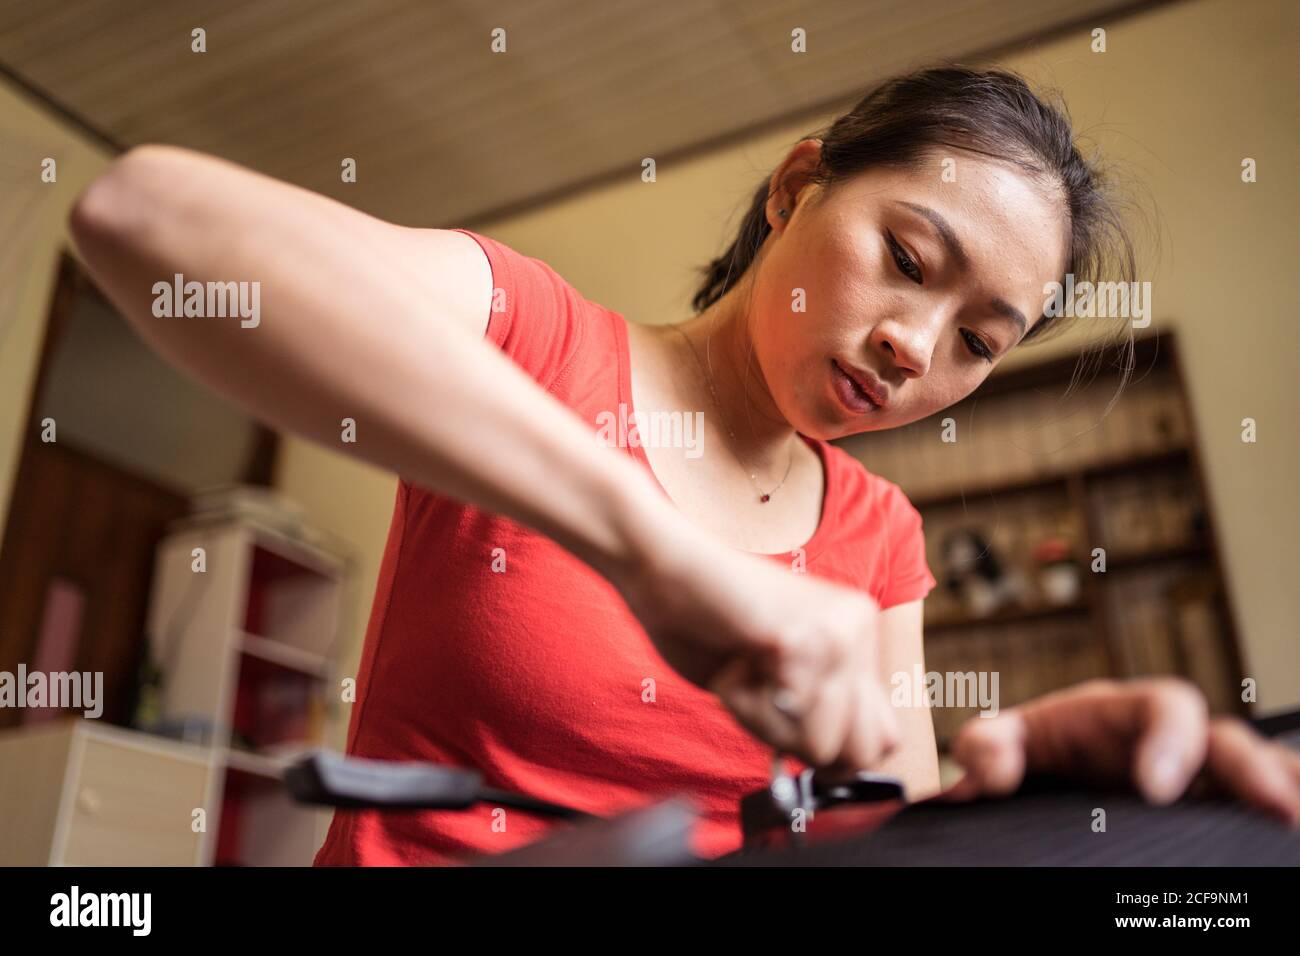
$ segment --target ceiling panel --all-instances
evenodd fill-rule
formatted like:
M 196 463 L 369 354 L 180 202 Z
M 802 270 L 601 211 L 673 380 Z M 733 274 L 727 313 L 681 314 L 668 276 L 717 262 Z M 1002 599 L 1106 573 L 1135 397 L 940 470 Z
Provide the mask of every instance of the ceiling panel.
M 169 142 L 212 152 L 400 222 L 425 225 L 471 225 L 619 173 L 637 177 L 643 156 L 664 160 L 801 113 L 847 105 L 874 80 L 934 57 L 974 57 L 1070 25 L 1147 5 L 1126 0 L 702 0 L 566 2 L 558 0 L 239 0 L 0 0 L 0 63 L 17 79 L 117 143 Z M 339 181 L 340 161 L 349 155 L 358 161 L 358 183 L 345 187 Z M 790 52 L 790 32 L 797 26 L 808 31 L 808 54 Z M 490 30 L 507 29 L 508 52 L 490 53 Z M 190 30 L 207 30 L 207 53 L 190 52 Z

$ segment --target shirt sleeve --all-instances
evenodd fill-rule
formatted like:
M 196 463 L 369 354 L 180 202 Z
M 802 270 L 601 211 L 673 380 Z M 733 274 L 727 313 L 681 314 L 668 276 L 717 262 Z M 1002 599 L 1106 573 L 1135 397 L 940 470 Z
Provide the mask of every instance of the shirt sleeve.
M 485 336 L 544 388 L 551 390 L 561 381 L 580 346 L 583 328 L 581 318 L 591 307 L 578 291 L 543 261 L 522 254 L 501 242 L 463 228 L 453 230 L 473 238 L 485 252 L 491 268 L 493 288 L 491 311 Z
M 889 509 L 889 577 L 880 601 L 881 610 L 925 598 L 937 583 L 926 561 L 926 549 L 921 515 L 897 486 L 891 485 Z

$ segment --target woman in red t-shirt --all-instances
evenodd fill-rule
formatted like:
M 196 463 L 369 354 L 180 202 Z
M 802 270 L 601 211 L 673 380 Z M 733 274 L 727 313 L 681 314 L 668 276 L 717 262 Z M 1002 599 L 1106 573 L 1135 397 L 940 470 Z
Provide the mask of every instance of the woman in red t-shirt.
M 702 806 L 699 852 L 719 854 L 738 845 L 737 799 L 765 781 L 771 748 L 837 772 L 870 767 L 903 777 L 914 799 L 939 789 L 933 728 L 926 708 L 893 708 L 885 680 L 922 664 L 922 600 L 934 582 L 925 564 L 919 516 L 896 487 L 871 474 L 827 440 L 916 421 L 967 397 L 1014 347 L 1060 321 L 1043 313 L 1044 289 L 1065 277 L 1129 281 L 1133 254 L 1094 172 L 1075 149 L 1067 120 L 1007 73 L 941 67 L 886 81 L 826 129 L 797 143 L 759 187 L 733 244 L 708 270 L 691 319 L 670 326 L 635 323 L 585 298 L 546 265 L 475 232 L 398 227 L 219 160 L 157 145 L 131 150 L 81 196 L 72 215 L 73 234 L 96 280 L 144 337 L 171 361 L 268 422 L 390 469 L 401 477 L 362 659 L 347 748 L 358 755 L 476 766 L 490 784 L 606 814 L 684 789 Z M 1199 773 L 1294 823 L 1300 816 L 1297 760 L 1232 720 L 1208 719 L 1203 698 L 1185 682 L 1160 679 L 1084 684 L 966 725 L 953 749 L 967 773 L 954 796 L 1011 790 L 1029 769 L 1128 779 L 1153 801 L 1172 801 Z M 516 846 L 544 833 L 546 820 L 485 809 L 463 813 L 338 813 L 318 863 L 429 862 Z M 179 272 L 189 280 L 258 280 L 267 314 L 256 324 L 154 318 L 149 289 Z M 338 441 L 342 419 L 355 420 L 355 443 Z

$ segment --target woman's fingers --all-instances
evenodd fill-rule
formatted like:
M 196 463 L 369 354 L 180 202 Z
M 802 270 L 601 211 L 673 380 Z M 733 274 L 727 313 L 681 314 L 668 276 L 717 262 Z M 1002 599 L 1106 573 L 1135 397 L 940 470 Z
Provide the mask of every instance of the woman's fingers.
M 1001 795 L 1013 792 L 1021 785 L 1026 769 L 1026 740 L 1027 728 L 1022 714 L 1011 708 L 991 718 L 973 717 L 961 727 L 952 745 L 952 756 L 966 771 L 966 775 L 943 795 L 949 800 L 966 800 L 982 794 Z
M 750 656 L 735 658 L 717 671 L 708 686 L 748 731 L 782 752 L 793 754 L 811 766 L 850 773 L 872 766 L 901 743 L 901 727 L 873 661 L 870 642 L 854 636 L 810 660 L 800 660 L 797 654 L 776 655 L 776 661 L 761 662 Z
M 826 765 L 840 755 L 849 729 L 849 722 L 853 701 L 844 688 L 836 685 L 845 682 L 842 677 L 835 678 L 815 694 L 785 691 L 790 707 L 783 711 L 782 688 L 769 677 L 755 672 L 750 660 L 738 657 L 721 668 L 708 687 L 732 713 L 745 729 L 781 752 L 792 754 L 812 766 Z
M 995 718 L 974 717 L 963 726 L 953 744 L 953 758 L 967 770 L 966 778 L 948 792 L 949 799 L 968 799 L 978 794 L 1001 795 L 1016 790 L 1027 772 L 1044 772 L 1111 783 L 1130 782 L 1149 800 L 1163 804 L 1179 797 L 1204 763 L 1209 729 L 1203 697 L 1190 685 L 1178 680 L 1160 678 L 1127 682 L 1091 681 L 1003 711 Z
M 709 688 L 747 731 L 782 752 L 796 752 L 798 739 L 797 728 L 777 710 L 771 706 L 770 695 L 764 693 L 762 686 L 752 680 L 750 664 L 745 658 L 736 657 L 719 669 L 710 681 Z
M 848 732 L 840 752 L 835 761 L 824 767 L 829 780 L 839 776 L 850 777 L 858 771 L 872 766 L 895 751 L 901 743 L 902 732 L 899 720 L 874 670 L 866 666 L 860 666 L 857 687 L 852 699 L 854 706 Z
M 1170 803 L 1180 797 L 1205 762 L 1208 733 L 1208 715 L 1205 699 L 1194 687 L 1181 681 L 1160 679 L 1143 683 L 1131 689 L 1118 705 L 1134 707 L 1136 711 L 1136 725 L 1139 735 L 1135 749 L 1133 767 L 1134 782 L 1147 801 L 1158 804 Z
M 1286 763 L 1292 779 L 1296 786 L 1300 789 L 1300 753 L 1289 748 L 1285 748 L 1289 758 Z
M 1212 722 L 1205 768 L 1219 789 L 1252 804 L 1293 826 L 1300 826 L 1300 755 L 1261 737 L 1242 720 L 1235 718 L 1219 718 Z

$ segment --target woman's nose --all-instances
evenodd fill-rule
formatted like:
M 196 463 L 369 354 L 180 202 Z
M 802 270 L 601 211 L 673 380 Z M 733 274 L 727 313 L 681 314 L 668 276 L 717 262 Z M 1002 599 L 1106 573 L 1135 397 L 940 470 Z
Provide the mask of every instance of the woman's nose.
M 881 323 L 873 334 L 877 349 L 883 352 L 900 372 L 909 378 L 917 378 L 926 374 L 929 370 L 938 336 L 938 321 L 910 325 L 894 322 Z

